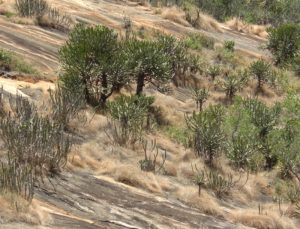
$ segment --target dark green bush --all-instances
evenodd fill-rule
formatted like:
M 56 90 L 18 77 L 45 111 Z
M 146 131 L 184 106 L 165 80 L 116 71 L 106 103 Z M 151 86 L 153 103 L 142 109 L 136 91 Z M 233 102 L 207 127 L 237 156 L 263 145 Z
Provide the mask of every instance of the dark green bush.
M 116 91 L 120 89 L 124 85 L 130 81 L 127 66 L 128 59 L 123 47 L 123 43 L 118 42 L 117 37 L 113 30 L 111 30 L 104 26 L 86 27 L 80 23 L 70 32 L 68 42 L 59 50 L 60 60 L 64 73 L 61 79 L 66 87 L 73 89 L 79 86 L 83 88 L 86 101 L 90 104 L 103 106 L 108 98 Z
M 262 90 L 262 84 L 268 82 L 271 74 L 271 65 L 267 62 L 263 60 L 259 60 L 254 62 L 253 62 L 250 67 L 250 72 L 253 76 L 253 77 L 257 79 L 257 90 L 260 91 Z
M 188 128 L 192 134 L 191 142 L 195 151 L 198 156 L 203 156 L 208 164 L 212 165 L 214 159 L 221 153 L 223 147 L 224 139 L 224 134 L 222 126 L 224 117 L 224 111 L 223 107 L 218 105 L 219 106 L 210 106 L 205 110 L 201 112 L 197 113 L 194 112 L 191 116 L 186 116 L 186 123 Z
M 168 83 L 172 77 L 172 69 L 170 56 L 166 56 L 166 50 L 161 49 L 161 43 L 158 41 L 150 41 L 142 40 L 144 41 L 136 40 L 131 40 L 126 43 L 126 53 L 130 54 L 129 61 L 129 68 L 131 69 L 137 85 L 136 88 L 136 94 L 140 96 L 146 83 L 150 83 L 160 90 L 163 87 L 165 83 Z
M 275 60 L 275 64 L 278 65 L 284 65 L 293 61 L 295 57 L 299 56 L 300 48 L 300 26 L 295 24 L 285 24 L 275 28 L 270 28 L 268 32 L 269 32 L 269 41 L 267 45 L 267 47 L 273 55 Z

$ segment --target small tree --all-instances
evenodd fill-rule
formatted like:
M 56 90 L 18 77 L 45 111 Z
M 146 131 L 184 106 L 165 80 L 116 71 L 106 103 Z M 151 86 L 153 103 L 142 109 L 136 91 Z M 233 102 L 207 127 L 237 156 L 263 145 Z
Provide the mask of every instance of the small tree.
M 259 134 L 259 141 L 261 152 L 264 154 L 266 163 L 266 168 L 271 169 L 277 162 L 277 158 L 272 152 L 272 145 L 269 141 L 269 137 L 272 131 L 273 131 L 279 120 L 279 116 L 281 111 L 281 107 L 277 104 L 270 108 L 265 105 L 265 104 L 261 102 L 256 99 L 249 99 L 243 101 L 244 107 L 250 116 L 251 122 L 258 128 Z
M 271 65 L 267 62 L 263 60 L 259 60 L 254 62 L 253 62 L 250 67 L 250 73 L 256 78 L 258 83 L 257 84 L 257 88 L 259 92 L 260 90 L 261 92 L 263 83 L 268 82 L 269 77 L 271 73 Z
M 214 81 L 216 77 L 220 75 L 221 73 L 221 67 L 218 65 L 213 65 L 209 66 L 207 70 L 207 74 L 212 78 L 212 81 Z
M 136 95 L 141 95 L 144 87 L 146 83 L 150 83 L 156 87 L 156 88 L 160 88 L 162 84 L 168 83 L 172 76 L 172 67 L 170 62 L 170 58 L 166 55 L 164 50 L 161 47 L 159 42 L 155 41 L 146 41 L 132 40 L 127 43 L 127 52 L 130 56 L 129 61 L 130 59 L 129 65 L 132 70 L 134 76 L 137 84 L 136 89 Z
M 226 98 L 227 98 L 229 102 L 233 102 L 232 101 L 237 92 L 244 86 L 248 79 L 247 80 L 248 75 L 247 72 L 243 71 L 239 71 L 235 73 L 230 73 L 227 75 L 226 76 L 222 85 L 222 87 L 226 94 Z
M 144 131 L 146 127 L 146 123 L 150 107 L 154 101 L 154 97 L 147 97 L 142 95 L 140 96 L 121 96 L 113 101 L 108 103 L 107 108 L 112 121 L 112 134 L 115 142 L 121 145 L 128 143 L 134 144 L 136 141 L 140 140 Z
M 291 119 L 287 121 L 284 127 L 271 136 L 272 140 L 272 144 L 274 144 L 275 155 L 278 159 L 281 166 L 281 173 L 283 177 L 287 177 L 294 176 L 300 181 L 300 176 L 298 175 L 300 163 L 300 153 L 299 155 L 300 147 L 300 134 L 299 129 L 300 125 L 298 120 Z
M 275 60 L 275 64 L 278 65 L 282 65 L 291 61 L 297 56 L 299 55 L 300 47 L 300 26 L 295 24 L 284 24 L 276 28 L 270 28 L 268 32 L 269 32 L 269 41 L 267 47 L 273 55 Z
M 65 77 L 61 78 L 66 87 L 74 89 L 77 87 L 83 87 L 86 101 L 91 105 L 105 104 L 106 100 L 117 90 L 125 84 L 129 82 L 129 77 L 127 69 L 127 53 L 123 52 L 123 43 L 118 42 L 117 35 L 113 31 L 104 26 L 86 27 L 79 23 L 69 35 L 69 38 L 65 45 L 59 50 L 60 60 Z
M 196 103 L 197 109 L 199 109 L 199 111 L 202 111 L 203 109 L 203 104 L 205 103 L 209 96 L 209 92 L 208 89 L 199 89 L 195 88 L 194 90 L 193 88 L 192 94 L 193 92 L 193 97 Z
M 203 155 L 207 163 L 211 166 L 214 160 L 218 155 L 221 151 L 223 145 L 224 139 L 224 135 L 223 131 L 222 126 L 224 115 L 224 111 L 222 107 L 218 105 L 219 106 L 211 106 L 206 110 L 202 112 L 196 113 L 195 112 L 190 116 L 186 116 L 186 123 L 189 130 L 193 133 L 191 141 L 196 152 L 197 156 Z

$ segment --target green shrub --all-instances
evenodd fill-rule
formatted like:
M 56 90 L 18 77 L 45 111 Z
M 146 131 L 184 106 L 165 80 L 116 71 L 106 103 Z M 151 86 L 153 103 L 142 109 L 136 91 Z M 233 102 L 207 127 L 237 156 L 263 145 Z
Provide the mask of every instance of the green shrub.
M 176 142 L 181 144 L 188 148 L 189 144 L 189 134 L 187 129 L 174 126 L 169 125 L 163 129 L 163 132 L 169 137 Z
M 184 40 L 184 44 L 189 48 L 193 50 L 201 50 L 202 48 L 213 49 L 214 47 L 215 40 L 204 35 L 200 33 L 192 33 L 187 36 L 188 37 Z
M 269 140 L 270 135 L 276 126 L 278 124 L 281 110 L 281 106 L 278 104 L 276 104 L 272 107 L 268 107 L 263 103 L 255 99 L 248 99 L 243 101 L 243 105 L 249 115 L 251 121 L 255 126 L 258 130 L 258 140 L 259 148 L 261 152 L 265 157 L 266 164 L 266 168 L 271 169 L 277 162 L 277 158 L 272 152 L 272 144 Z
M 293 119 L 286 121 L 285 126 L 272 135 L 272 139 L 273 149 L 275 155 L 278 159 L 280 166 L 281 171 L 281 175 L 286 178 L 286 177 L 290 177 L 295 176 L 300 180 L 300 176 L 297 175 L 299 171 L 300 161 L 300 156 L 299 152 L 300 148 L 300 131 L 299 133 L 300 124 L 298 120 Z
M 226 118 L 226 130 L 227 140 L 226 155 L 232 165 L 236 168 L 242 168 L 248 170 L 257 171 L 263 166 L 264 162 L 264 158 L 256 157 L 259 150 L 257 142 L 259 132 L 252 122 L 248 114 L 241 106 L 241 105 L 237 99 L 231 108 L 230 107 L 229 113 Z
M 161 89 L 164 85 L 164 84 L 169 82 L 172 76 L 172 69 L 170 56 L 167 56 L 165 50 L 161 48 L 161 43 L 158 41 L 135 40 L 131 40 L 126 43 L 126 53 L 130 54 L 129 61 L 129 66 L 132 71 L 134 77 L 137 85 L 136 88 L 136 95 L 141 95 L 141 94 L 146 83 L 150 83 L 159 89 Z
M 299 55 L 300 49 L 300 26 L 295 24 L 285 24 L 275 28 L 270 28 L 268 32 L 269 32 L 269 41 L 267 47 L 273 55 L 275 60 L 275 64 L 278 65 L 283 65 L 290 62 L 294 60 L 295 57 Z
M 235 42 L 233 41 L 225 41 L 224 44 L 224 49 L 230 52 L 234 52 L 234 50 Z
M 127 65 L 128 59 L 128 55 L 124 50 L 124 43 L 118 42 L 117 35 L 113 31 L 104 26 L 86 27 L 80 23 L 70 32 L 68 42 L 59 50 L 60 60 L 64 74 L 61 80 L 66 87 L 75 89 L 79 82 L 81 87 L 84 89 L 85 98 L 88 103 L 95 106 L 99 105 L 103 107 L 110 96 L 124 85 L 130 82 Z M 72 87 L 72 79 L 75 85 Z
M 30 74 L 37 74 L 37 71 L 30 65 L 22 60 L 11 52 L 1 49 L 0 50 L 0 70 L 9 71 L 17 71 L 21 73 Z
M 121 96 L 117 98 L 113 101 L 108 103 L 107 107 L 110 117 L 112 121 L 112 135 L 115 142 L 120 145 L 124 145 L 128 143 L 133 144 L 141 139 L 146 127 L 149 110 L 154 101 L 154 97 L 147 97 L 142 95 L 140 96 Z
M 238 91 L 242 88 L 245 83 L 245 79 L 243 77 L 239 76 L 238 75 L 234 73 L 231 73 L 225 77 L 223 82 L 222 87 L 226 94 L 226 98 L 227 98 L 229 102 L 232 102 L 234 97 Z
M 205 110 L 201 112 L 197 113 L 194 112 L 191 116 L 186 116 L 186 123 L 188 128 L 192 135 L 191 139 L 192 145 L 195 151 L 198 156 L 203 156 L 208 164 L 212 165 L 213 161 L 221 152 L 223 147 L 224 139 L 224 133 L 222 127 L 224 116 L 224 111 L 223 107 L 218 105 L 219 106 L 210 106 Z
M 206 101 L 207 100 L 209 96 L 209 92 L 208 89 L 198 89 L 196 88 L 192 90 L 193 95 L 193 99 L 194 99 L 196 103 L 197 109 L 199 109 L 199 111 L 202 111 L 203 110 L 203 106 Z
M 264 83 L 268 82 L 271 74 L 271 65 L 267 62 L 263 60 L 259 60 L 254 62 L 253 62 L 250 67 L 250 72 L 253 76 L 253 77 L 257 79 L 257 88 L 259 92 L 260 90 L 261 92 L 263 83 Z
M 212 65 L 210 66 L 209 66 L 207 70 L 207 74 L 212 78 L 212 81 L 214 81 L 216 77 L 220 75 L 222 71 L 221 67 L 219 66 L 221 65 Z

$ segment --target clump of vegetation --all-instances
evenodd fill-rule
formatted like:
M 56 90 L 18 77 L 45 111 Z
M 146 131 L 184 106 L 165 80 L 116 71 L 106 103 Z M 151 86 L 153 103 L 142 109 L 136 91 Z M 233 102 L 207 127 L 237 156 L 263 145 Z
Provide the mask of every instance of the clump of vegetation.
M 124 85 L 129 82 L 129 75 L 127 74 L 126 53 L 118 51 L 122 48 L 123 43 L 118 42 L 117 35 L 114 31 L 102 26 L 89 27 L 79 24 L 70 32 L 68 41 L 60 50 L 60 60 L 64 73 L 61 80 L 66 88 L 70 89 L 83 88 L 85 98 L 88 104 L 96 106 L 104 106 L 107 100 L 114 92 L 118 90 Z
M 214 47 L 215 40 L 204 35 L 200 33 L 192 33 L 188 35 L 184 42 L 185 45 L 189 48 L 193 50 L 202 50 L 202 48 L 213 49 Z
M 84 107 L 85 103 L 83 91 L 78 90 L 78 92 L 76 93 L 58 84 L 55 90 L 54 91 L 50 90 L 51 114 L 52 112 L 51 117 L 52 115 L 54 121 L 63 126 L 64 129 L 67 129 L 71 119 L 77 116 L 80 110 Z
M 170 81 L 171 77 L 172 70 L 171 66 L 170 57 L 166 55 L 165 50 L 161 49 L 159 42 L 155 41 L 145 41 L 131 40 L 126 45 L 126 53 L 129 53 L 130 56 L 128 60 L 129 68 L 132 69 L 132 73 L 136 82 L 136 95 L 141 95 L 144 87 L 146 83 L 150 83 L 159 89 L 166 83 Z
M 50 7 L 46 0 L 15 0 L 15 8 L 16 8 L 19 15 L 23 17 L 35 17 L 36 19 L 37 24 L 43 27 L 53 28 L 56 29 L 60 30 L 65 31 L 69 30 L 70 27 L 72 23 L 73 23 L 71 18 L 67 15 L 66 14 L 62 14 L 58 9 Z
M 263 60 L 260 60 L 253 62 L 250 67 L 250 72 L 257 80 L 257 92 L 262 91 L 262 87 L 264 83 L 268 82 L 271 74 L 271 65 L 267 62 Z
M 248 80 L 248 75 L 247 71 L 239 71 L 231 73 L 225 75 L 224 81 L 222 85 L 223 90 L 225 91 L 227 100 L 231 103 L 237 92 L 245 85 Z
M 217 106 L 210 106 L 205 110 L 201 112 L 197 113 L 194 112 L 191 116 L 186 116 L 186 122 L 188 129 L 192 132 L 192 136 L 191 140 L 193 148 L 198 156 L 203 156 L 205 159 L 208 165 L 213 166 L 213 160 L 221 153 L 223 145 L 225 138 L 224 133 L 222 127 L 224 116 L 224 109 L 219 105 Z
M 208 77 L 209 76 L 210 76 L 213 82 L 215 79 L 215 78 L 221 74 L 222 70 L 220 66 L 221 65 L 210 65 L 207 70 Z
M 30 74 L 37 74 L 37 72 L 36 70 L 32 68 L 32 66 L 27 63 L 23 61 L 12 53 L 8 51 L 1 49 L 0 50 L 0 70 L 7 71 L 17 71 L 21 73 Z
M 275 64 L 281 66 L 283 66 L 287 64 L 292 62 L 295 58 L 299 57 L 300 45 L 300 26 L 296 24 L 285 24 L 278 27 L 269 29 L 269 40 L 267 46 L 267 47 L 273 55 L 275 60 Z
M 148 145 L 148 141 L 146 140 L 144 140 L 142 144 L 143 149 L 144 153 L 144 159 L 139 161 L 140 165 L 142 171 L 157 173 L 158 173 L 163 169 L 165 161 L 166 161 L 166 150 L 163 150 L 163 152 L 161 156 L 162 157 L 162 161 L 160 165 L 159 164 L 157 160 L 157 158 L 159 154 L 160 149 L 156 146 L 156 141 L 152 141 L 150 146 Z
M 272 132 L 276 126 L 278 124 L 281 110 L 280 104 L 276 104 L 272 107 L 267 107 L 264 103 L 259 101 L 256 99 L 248 99 L 243 101 L 243 105 L 249 115 L 251 121 L 258 130 L 258 136 L 260 152 L 264 155 L 265 158 L 266 168 L 271 169 L 277 162 L 277 158 L 272 152 L 272 145 L 269 139 Z
M 154 97 L 147 97 L 142 95 L 140 96 L 121 96 L 117 98 L 113 101 L 108 103 L 107 107 L 111 120 L 111 134 L 114 142 L 120 145 L 130 144 L 134 144 L 138 141 L 140 141 L 147 125 L 147 121 L 149 116 L 149 110 L 154 101 Z
M 17 95 L 17 98 L 11 98 L 9 111 L 6 112 L 0 122 L 0 135 L 5 144 L 4 150 L 5 154 L 1 161 L 0 184 L 1 190 L 18 194 L 30 201 L 32 200 L 36 183 L 42 180 L 44 176 L 50 175 L 52 176 L 60 172 L 60 169 L 67 163 L 67 156 L 70 150 L 71 144 L 70 137 L 65 134 L 61 125 L 53 122 L 51 117 L 43 117 L 38 114 L 36 107 L 27 100 Z
M 49 8 L 45 14 L 39 15 L 36 17 L 36 21 L 39 26 L 44 27 L 55 29 L 62 31 L 68 31 L 72 25 L 73 23 L 73 19 L 72 21 L 71 17 L 66 14 L 62 14 L 57 8 Z
M 230 52 L 234 52 L 234 50 L 235 42 L 233 41 L 225 41 L 224 44 L 224 49 Z
M 41 16 L 45 14 L 49 8 L 47 1 L 43 0 L 16 0 L 15 3 L 16 8 L 19 14 L 24 17 Z
M 203 110 L 203 106 L 204 104 L 207 100 L 209 96 L 209 92 L 208 89 L 202 88 L 204 89 L 198 89 L 196 88 L 192 90 L 193 95 L 193 99 L 194 99 L 196 103 L 197 109 L 199 109 L 199 111 L 202 111 Z

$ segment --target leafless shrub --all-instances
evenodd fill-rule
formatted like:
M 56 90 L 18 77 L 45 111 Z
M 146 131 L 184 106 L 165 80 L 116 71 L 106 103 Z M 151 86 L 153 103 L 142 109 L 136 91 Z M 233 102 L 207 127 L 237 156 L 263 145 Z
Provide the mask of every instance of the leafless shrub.
M 57 8 L 49 8 L 46 13 L 37 17 L 37 24 L 43 27 L 47 27 L 52 28 L 63 31 L 68 31 L 73 23 L 73 21 L 71 17 L 66 14 L 61 13 Z
M 221 198 L 225 195 L 228 195 L 231 189 L 235 187 L 239 188 L 240 189 L 247 183 L 249 175 L 249 173 L 247 173 L 247 177 L 244 184 L 238 187 L 238 183 L 240 182 L 242 177 L 242 173 L 240 173 L 238 178 L 234 179 L 232 174 L 228 174 L 225 176 L 223 176 L 216 171 L 213 171 L 199 170 L 195 164 L 194 168 L 192 164 L 192 169 L 194 173 L 194 177 L 193 180 L 196 185 L 198 185 L 199 189 L 199 196 L 201 193 L 201 189 L 205 187 L 206 188 L 210 189 L 215 193 L 217 197 Z
M 148 146 L 148 141 L 146 140 L 144 140 L 142 144 L 144 153 L 144 159 L 139 161 L 141 169 L 142 170 L 144 171 L 157 173 L 160 172 L 163 167 L 166 160 L 166 150 L 163 150 L 162 158 L 162 162 L 158 169 L 157 166 L 157 159 L 159 152 L 160 149 L 156 146 L 156 141 L 151 141 L 150 149 Z
M 70 138 L 63 131 L 63 126 L 52 121 L 48 116 L 43 117 L 38 114 L 36 107 L 27 100 L 18 95 L 14 98 L 10 98 L 9 103 L 9 110 L 0 121 L 0 137 L 4 144 L 5 156 L 1 158 L 0 179 L 0 186 L 2 190 L 16 193 L 22 196 L 29 201 L 33 198 L 35 183 L 41 180 L 47 175 L 54 175 L 60 172 L 61 167 L 65 165 L 67 161 L 67 155 L 70 151 L 71 143 Z
M 15 2 L 15 6 L 20 16 L 26 17 L 41 16 L 45 14 L 49 8 L 47 1 L 43 0 L 16 0 Z
M 84 107 L 85 103 L 84 93 L 79 91 L 78 93 L 75 93 L 59 85 L 58 84 L 56 88 L 54 91 L 50 90 L 50 94 L 51 108 L 52 113 L 51 115 L 54 121 L 65 128 L 68 128 L 71 119 L 76 117 L 79 113 L 82 108 Z

